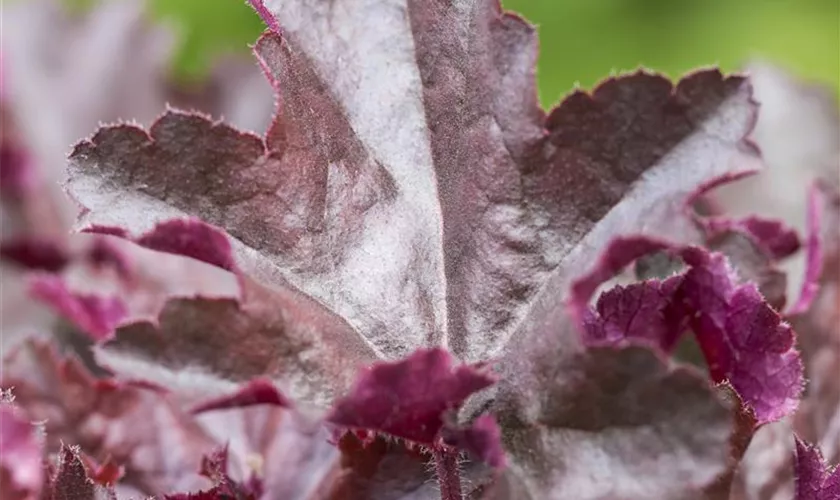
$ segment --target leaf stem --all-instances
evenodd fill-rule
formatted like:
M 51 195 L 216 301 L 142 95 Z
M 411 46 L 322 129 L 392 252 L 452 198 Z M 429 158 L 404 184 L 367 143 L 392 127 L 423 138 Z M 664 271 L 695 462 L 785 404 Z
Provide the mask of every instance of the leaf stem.
M 439 483 L 441 500 L 463 500 L 458 463 L 458 452 L 453 450 L 448 450 L 441 448 L 434 450 L 433 454 L 435 462 L 435 468 Z

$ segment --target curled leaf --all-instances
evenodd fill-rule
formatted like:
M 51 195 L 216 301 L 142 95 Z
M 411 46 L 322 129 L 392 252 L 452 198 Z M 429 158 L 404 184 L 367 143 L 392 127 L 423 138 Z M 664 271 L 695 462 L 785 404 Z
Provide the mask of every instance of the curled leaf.
M 694 247 L 681 248 L 643 238 L 626 238 L 613 241 L 598 266 L 575 283 L 572 307 L 584 321 L 586 342 L 594 345 L 617 344 L 638 339 L 646 341 L 666 352 L 670 352 L 685 329 L 692 329 L 702 350 L 714 382 L 728 381 L 747 405 L 754 411 L 759 424 L 779 419 L 792 413 L 798 404 L 803 383 L 802 363 L 794 347 L 794 334 L 792 329 L 765 301 L 753 284 L 740 284 L 723 256 Z M 617 287 L 600 296 L 596 312 L 588 309 L 588 299 L 597 286 L 632 261 L 649 253 L 663 250 L 670 251 L 680 256 L 688 267 L 684 272 L 665 280 L 650 280 L 627 287 Z

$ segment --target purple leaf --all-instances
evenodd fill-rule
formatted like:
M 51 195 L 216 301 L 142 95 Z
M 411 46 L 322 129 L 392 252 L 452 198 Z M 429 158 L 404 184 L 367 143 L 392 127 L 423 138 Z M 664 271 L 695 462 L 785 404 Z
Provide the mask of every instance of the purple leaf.
M 754 215 L 743 219 L 736 219 L 725 217 L 711 217 L 703 220 L 702 225 L 710 238 L 726 232 L 741 232 L 748 237 L 769 256 L 775 259 L 781 259 L 791 255 L 800 249 L 800 244 L 798 236 L 794 230 L 786 226 L 781 221 L 762 218 Z
M 110 456 L 116 463 L 125 467 L 127 481 L 145 495 L 158 494 L 179 488 L 194 488 L 206 485 L 206 481 L 197 476 L 201 457 L 216 445 L 198 425 L 175 407 L 161 392 L 110 380 L 97 380 L 75 358 L 61 360 L 49 344 L 31 341 L 20 345 L 4 359 L 2 377 L 2 387 L 14 387 L 17 402 L 33 421 L 44 421 L 48 451 L 58 452 L 64 443 L 72 443 L 94 458 L 103 459 Z
M 443 439 L 446 444 L 466 451 L 476 458 L 497 469 L 504 468 L 506 461 L 504 450 L 501 444 L 501 430 L 493 417 L 489 415 L 481 415 L 469 427 L 455 429 L 448 427 L 443 428 Z
M 236 271 L 236 266 L 232 253 L 231 247 L 226 235 L 217 229 L 197 219 L 174 219 L 156 225 L 152 230 L 136 238 L 132 238 L 121 228 L 102 226 L 94 226 L 82 230 L 82 232 L 113 235 L 128 239 L 143 247 L 158 251 L 190 257 L 232 272 Z
M 14 500 L 32 499 L 37 498 L 42 488 L 44 479 L 43 450 L 35 426 L 27 420 L 22 412 L 13 407 L 8 403 L 0 402 L 0 480 L 0 493 L 3 499 Z
M 29 154 L 21 143 L 15 140 L 14 135 L 4 130 L 3 136 L 0 140 L 0 193 L 5 200 L 12 199 L 17 201 L 27 196 L 38 182 Z M 8 120 L 3 120 L 4 129 L 9 126 Z
M 50 480 L 46 496 L 47 500 L 94 500 L 98 498 L 95 484 L 89 477 L 80 456 L 78 449 L 63 444 L 58 453 L 58 462 L 54 476 Z
M 283 388 L 291 398 L 326 407 L 336 393 L 351 387 L 357 369 L 376 360 L 373 352 L 343 319 L 328 311 L 320 304 L 293 289 L 267 288 L 242 277 L 240 297 L 208 297 L 172 298 L 166 302 L 155 321 L 140 321 L 120 328 L 114 341 L 97 351 L 97 358 L 109 368 L 135 377 L 144 378 L 170 385 L 173 379 L 166 373 L 176 374 L 192 365 L 205 366 L 224 381 L 245 382 L 255 377 L 267 377 L 283 381 Z M 204 398 L 220 396 L 231 391 L 228 383 L 214 384 L 215 389 L 203 394 Z M 192 393 L 200 389 L 206 390 L 211 384 L 204 382 L 195 387 L 180 387 Z M 143 365 L 129 365 L 127 361 L 141 361 Z M 144 356 L 137 356 L 138 349 Z
M 654 280 L 623 286 L 617 286 L 601 294 L 598 299 L 595 314 L 588 310 L 584 320 L 584 326 L 586 333 L 586 342 L 591 345 L 614 345 L 629 339 L 636 341 L 644 341 L 667 352 L 672 351 L 684 330 L 688 327 L 688 318 L 683 306 L 672 299 L 674 292 L 683 282 L 678 276 L 662 281 Z
M 721 253 L 726 257 L 735 272 L 744 283 L 751 282 L 755 284 L 769 305 L 778 311 L 783 311 L 788 300 L 787 291 L 788 275 L 780 269 L 780 263 L 763 251 L 740 232 L 728 232 L 714 240 L 706 242 L 709 250 Z
M 444 425 L 444 413 L 458 410 L 470 395 L 493 384 L 494 377 L 467 365 L 453 366 L 453 360 L 447 352 L 440 349 L 418 350 L 403 361 L 373 365 L 361 374 L 350 394 L 339 399 L 334 405 L 326 420 L 341 426 L 383 432 L 431 447 L 437 446 L 441 438 L 440 432 Z
M 292 407 L 293 403 L 289 400 L 280 392 L 270 380 L 262 379 L 253 379 L 235 393 L 204 402 L 194 407 L 191 411 L 193 413 L 200 413 L 216 410 L 267 404 L 270 405 L 284 407 Z
M 840 188 L 840 178 L 837 174 L 840 163 L 840 115 L 834 91 L 809 82 L 803 82 L 783 68 L 764 61 L 753 61 L 746 67 L 755 90 L 755 98 L 760 105 L 760 112 L 752 138 L 761 150 L 767 167 L 764 172 L 722 187 L 709 195 L 716 207 L 716 213 L 740 218 L 755 214 L 782 221 L 802 235 L 808 233 L 808 205 L 805 201 L 808 190 L 816 180 L 828 184 L 832 191 Z M 787 296 L 792 297 L 799 293 L 805 280 L 806 260 L 803 252 L 780 264 L 789 277 Z
M 252 61 L 231 59 L 218 62 L 204 88 L 179 88 L 171 78 L 170 62 L 178 40 L 172 30 L 149 22 L 146 2 L 138 0 L 115 0 L 80 12 L 57 0 L 33 0 L 7 6 L 4 10 L 5 29 L 3 40 L 4 90 L 15 115 L 20 121 L 35 162 L 51 182 L 61 179 L 68 146 L 80 138 L 88 136 L 99 124 L 131 120 L 146 124 L 156 118 L 168 103 L 190 109 L 195 108 L 226 118 L 243 127 L 260 131 L 269 121 L 272 103 L 271 89 L 261 77 L 259 69 Z
M 826 197 L 819 184 L 815 183 L 809 193 L 807 213 L 807 238 L 805 276 L 797 301 L 786 314 L 791 315 L 800 314 L 808 310 L 815 299 L 819 290 L 819 281 L 822 275 L 823 261 L 822 237 L 821 233 L 822 213 L 827 202 Z
M 213 392 L 256 377 L 271 377 L 295 399 L 333 410 L 332 420 L 432 445 L 451 431 L 471 450 L 494 461 L 499 451 L 481 442 L 494 436 L 487 419 L 466 423 L 487 408 L 499 423 L 511 463 L 506 473 L 525 488 L 517 498 L 593 499 L 611 495 L 629 499 L 696 496 L 728 469 L 733 409 L 718 401 L 708 383 L 689 370 L 668 368 L 654 353 L 638 348 L 584 350 L 563 307 L 575 276 L 592 265 L 610 241 L 621 234 L 668 235 L 682 244 L 699 238 L 682 208 L 699 186 L 755 169 L 758 154 L 746 140 L 756 116 L 746 81 L 706 69 L 674 83 L 643 71 L 607 80 L 590 93 L 577 91 L 548 113 L 538 108 L 534 80 L 536 30 L 491 0 L 465 5 L 409 1 L 401 8 L 375 1 L 362 11 L 345 1 L 255 3 L 271 29 L 255 46 L 259 62 L 277 93 L 276 115 L 264 138 L 238 131 L 199 114 L 169 110 L 148 129 L 122 124 L 106 127 L 73 148 L 66 186 L 84 208 L 79 224 L 120 228 L 110 234 L 143 234 L 163 222 L 164 248 L 237 270 L 238 293 L 153 293 L 152 318 L 121 327 L 113 341 L 97 347 L 97 360 L 117 372 Z M 393 452 L 362 480 L 346 478 L 374 498 L 439 496 L 424 473 Z M 436 458 L 444 495 L 453 499 L 487 479 L 476 469 L 461 483 L 453 450 L 437 449 Z M 195 216 L 230 235 L 231 252 L 170 221 Z M 305 474 L 276 466 L 277 493 L 295 487 Z M 474 392 L 490 384 L 476 363 L 492 363 L 504 377 L 493 391 Z M 334 461 L 313 459 L 314 478 L 329 476 Z M 321 429 L 290 434 L 314 448 Z M 348 395 L 356 369 L 374 364 Z M 382 467 L 408 463 L 391 481 Z M 447 351 L 466 364 L 452 373 Z M 393 410 L 390 421 L 372 413 L 374 408 Z M 137 267 L 139 277 L 161 266 Z M 319 478 L 300 488 L 315 492 Z M 382 380 L 382 372 L 408 377 Z M 410 375 L 416 362 L 424 379 Z M 463 407 L 458 418 L 443 413 Z
M 687 208 L 694 221 L 703 231 L 707 239 L 712 240 L 728 233 L 740 233 L 748 239 L 769 258 L 779 260 L 789 256 L 800 250 L 801 244 L 796 230 L 786 225 L 783 221 L 751 215 L 742 218 L 720 215 L 701 215 L 694 211 L 693 205 L 705 206 L 709 204 L 706 197 L 729 184 L 754 175 L 758 172 L 746 172 L 738 175 L 723 177 L 703 185 L 688 199 Z M 712 209 L 716 207 L 712 201 Z
M 675 88 L 661 77 L 640 73 L 605 82 L 592 96 L 577 92 L 547 117 L 536 107 L 531 76 L 534 36 L 531 28 L 513 16 L 501 16 L 490 2 L 481 2 L 463 23 L 476 23 L 475 46 L 489 45 L 507 65 L 497 68 L 490 53 L 452 54 L 452 64 L 465 74 L 474 70 L 475 83 L 462 89 L 454 76 L 444 77 L 445 85 L 432 85 L 435 75 L 428 74 L 429 99 L 418 101 L 424 80 L 412 80 L 418 91 L 396 91 L 404 102 L 364 101 L 364 92 L 344 94 L 339 80 L 319 76 L 320 62 L 311 61 L 295 37 L 263 36 L 256 52 L 278 88 L 283 89 L 277 118 L 264 141 L 194 115 L 169 111 L 146 132 L 126 125 L 105 128 L 75 148 L 70 170 L 69 189 L 87 208 L 82 224 L 129 224 L 131 231 L 144 231 L 161 221 L 190 213 L 228 231 L 242 269 L 265 283 L 296 286 L 344 318 L 386 358 L 395 360 L 419 347 L 444 343 L 466 361 L 478 361 L 502 349 L 548 277 L 558 272 L 562 257 L 622 230 L 652 228 L 661 233 L 690 231 L 674 205 L 703 181 L 751 165 L 753 153 L 740 144 L 751 123 L 753 110 L 744 81 L 707 71 L 691 75 Z M 459 31 L 454 25 L 439 34 L 432 19 L 416 12 L 416 26 L 393 26 L 428 35 L 431 51 Z M 463 119 L 484 113 L 498 116 L 500 131 L 491 119 L 458 126 L 444 98 L 463 95 Z M 416 122 L 401 136 L 383 142 L 381 131 L 372 127 L 398 118 Z M 394 61 L 407 71 L 432 72 L 432 55 Z M 364 130 L 352 128 L 346 108 L 369 112 Z M 361 60 L 341 65 L 349 78 L 369 70 Z M 523 95 L 521 101 L 511 100 L 496 81 L 507 81 Z M 434 134 L 427 139 L 423 109 L 433 114 Z M 420 106 L 409 115 L 388 113 Z M 312 47 L 311 57 L 331 58 Z M 613 137 L 607 150 L 599 137 Z M 701 129 L 692 125 L 703 118 L 709 122 Z M 640 125 L 632 130 L 622 125 L 629 120 Z M 632 190 L 645 196 L 623 197 Z M 331 188 L 347 194 L 333 197 Z M 125 202 L 115 207 L 114 195 Z
M 593 345 L 614 345 L 641 340 L 670 352 L 685 329 L 693 330 L 706 359 L 713 382 L 729 381 L 742 399 L 755 413 L 759 424 L 779 419 L 795 411 L 802 390 L 803 380 L 801 361 L 793 346 L 794 332 L 767 303 L 752 284 L 739 285 L 735 276 L 722 255 L 711 253 L 696 247 L 677 247 L 644 238 L 624 238 L 613 241 L 598 266 L 575 283 L 572 307 L 576 314 L 583 319 L 586 343 Z M 598 300 L 596 312 L 589 309 L 587 303 L 595 288 L 628 264 L 647 253 L 664 250 L 679 255 L 688 267 L 684 272 L 663 281 L 651 280 L 626 287 L 617 287 L 603 294 Z
M 571 341 L 578 333 L 570 324 L 564 332 L 549 327 L 541 333 L 565 339 L 562 343 L 547 339 L 529 356 L 508 369 L 520 371 L 517 378 L 502 378 L 494 410 L 503 432 L 503 442 L 512 466 L 503 483 L 512 488 L 503 499 L 529 498 L 592 499 L 610 498 L 619 490 L 627 498 L 696 498 L 726 472 L 730 458 L 728 443 L 733 432 L 733 407 L 715 399 L 706 380 L 691 368 L 670 368 L 649 349 L 636 346 L 575 349 Z
M 44 275 L 33 277 L 30 284 L 30 293 L 32 297 L 49 305 L 96 341 L 103 341 L 112 338 L 117 327 L 127 314 L 126 306 L 119 297 L 105 297 L 98 295 L 78 293 L 71 290 L 62 278 L 53 276 Z
M 0 244 L 0 258 L 5 261 L 9 261 L 28 269 L 52 272 L 59 272 L 69 263 L 70 259 L 65 249 L 61 248 L 55 241 L 46 239 L 37 239 L 31 238 L 7 242 Z
M 420 499 L 439 500 L 441 496 L 438 484 L 428 481 L 429 456 L 417 447 L 409 448 L 405 446 L 405 442 L 398 442 L 375 435 L 372 440 L 361 440 L 352 433 L 347 433 L 338 442 L 342 454 L 341 458 L 342 468 L 335 486 L 330 492 L 333 499 L 361 500 L 408 499 L 415 498 Z
M 795 500 L 832 500 L 840 498 L 840 468 L 830 466 L 824 461 L 819 449 L 815 446 L 806 444 L 797 437 L 796 441 L 796 456 L 795 463 L 796 491 Z

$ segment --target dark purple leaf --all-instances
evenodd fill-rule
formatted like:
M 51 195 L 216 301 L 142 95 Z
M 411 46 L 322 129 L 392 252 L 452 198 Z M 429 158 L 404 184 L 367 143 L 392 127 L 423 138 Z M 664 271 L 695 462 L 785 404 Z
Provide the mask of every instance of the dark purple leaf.
M 133 0 L 110 1 L 81 12 L 58 0 L 34 0 L 7 5 L 4 9 L 3 61 L 4 95 L 20 124 L 34 162 L 51 183 L 62 178 L 68 146 L 91 133 L 100 124 L 131 120 L 146 124 L 153 120 L 170 104 L 190 109 L 194 108 L 220 116 L 248 129 L 262 130 L 270 118 L 272 102 L 271 87 L 267 85 L 253 61 L 230 58 L 217 64 L 203 88 L 176 86 L 171 77 L 170 61 L 177 42 L 176 34 L 168 27 L 149 22 L 146 2 Z
M 63 444 L 58 453 L 58 462 L 54 476 L 50 479 L 46 496 L 47 500 L 94 500 L 98 499 L 95 483 L 90 479 L 81 459 L 79 449 Z
M 289 408 L 294 404 L 284 396 L 275 386 L 270 380 L 262 379 L 253 379 L 235 393 L 204 402 L 194 407 L 191 411 L 193 413 L 202 413 L 208 411 L 265 404 Z
M 740 232 L 746 235 L 769 256 L 775 259 L 781 259 L 791 255 L 800 249 L 799 238 L 794 230 L 784 225 L 781 221 L 761 218 L 756 216 L 751 216 L 740 220 L 724 217 L 706 218 L 702 223 L 710 238 L 726 232 Z
M 48 450 L 57 453 L 65 442 L 80 446 L 82 451 L 94 458 L 102 460 L 109 457 L 117 464 L 125 467 L 126 481 L 146 495 L 160 494 L 175 489 L 196 489 L 208 484 L 197 475 L 202 455 L 212 450 L 215 444 L 196 423 L 180 412 L 161 392 L 123 383 L 96 379 L 75 359 L 60 360 L 50 345 L 32 341 L 20 345 L 5 358 L 2 375 L 2 387 L 13 387 L 17 402 L 33 421 L 43 421 Z
M 361 440 L 351 433 L 347 433 L 340 439 L 338 444 L 342 453 L 341 470 L 335 485 L 328 498 L 332 500 L 375 500 L 398 499 L 419 499 L 440 500 L 440 491 L 437 485 L 427 479 L 429 466 L 429 455 L 417 447 L 407 448 L 404 443 L 375 436 L 370 440 Z
M 805 275 L 801 290 L 797 301 L 786 314 L 793 315 L 800 314 L 807 311 L 816 297 L 819 290 L 819 281 L 822 275 L 823 262 L 824 258 L 822 246 L 822 212 L 827 201 L 819 184 L 815 183 L 809 192 L 807 214 L 807 238 Z
M 788 301 L 787 293 L 788 275 L 780 269 L 780 262 L 769 256 L 740 232 L 728 232 L 713 240 L 706 243 L 710 250 L 724 254 L 734 271 L 744 283 L 751 282 L 756 285 L 768 304 L 778 311 L 783 311 Z
M 504 468 L 506 461 L 504 450 L 501 444 L 501 431 L 494 418 L 489 415 L 481 415 L 470 425 L 464 428 L 443 428 L 443 437 L 446 444 L 468 452 L 475 458 L 484 462 L 494 468 Z
M 10 119 L 3 119 L 4 133 L 0 141 L 0 193 L 5 200 L 11 198 L 17 200 L 25 197 L 37 183 L 34 170 L 31 164 L 32 160 L 22 144 L 14 140 L 14 136 L 5 130 L 9 123 L 5 122 Z
M 748 239 L 769 258 L 776 260 L 788 257 L 798 251 L 801 245 L 797 232 L 780 220 L 770 219 L 755 215 L 751 215 L 740 218 L 727 215 L 702 215 L 694 211 L 695 205 L 706 209 L 708 204 L 707 196 L 728 184 L 753 176 L 759 172 L 747 172 L 736 175 L 721 177 L 703 185 L 696 191 L 688 201 L 689 212 L 695 222 L 703 231 L 707 239 L 712 240 L 728 233 L 740 233 Z M 712 201 L 712 209 L 716 208 Z
M 32 277 L 30 285 L 30 293 L 32 297 L 49 305 L 96 341 L 102 341 L 109 340 L 114 334 L 116 327 L 120 324 L 127 314 L 127 308 L 120 298 L 115 296 L 104 296 L 74 292 L 70 289 L 62 278 L 53 276 L 44 275 Z
M 236 266 L 227 236 L 217 229 L 197 219 L 174 219 L 156 225 L 152 230 L 136 238 L 132 238 L 121 228 L 102 226 L 94 226 L 81 230 L 84 232 L 113 235 L 128 239 L 143 247 L 158 251 L 186 256 L 196 259 L 232 272 L 236 272 Z
M 625 498 L 697 498 L 725 473 L 730 464 L 729 441 L 734 429 L 732 407 L 714 399 L 707 381 L 692 368 L 670 368 L 649 349 L 636 346 L 591 348 L 585 351 L 569 347 L 578 331 L 570 325 L 565 332 L 550 328 L 540 333 L 566 338 L 562 344 L 547 338 L 520 364 L 513 364 L 507 369 L 519 371 L 518 376 L 501 379 L 494 410 L 503 433 L 503 443 L 511 463 L 503 483 L 511 489 L 503 499 L 593 499 L 612 498 L 619 490 Z
M 591 345 L 612 345 L 619 344 L 629 339 L 648 343 L 670 354 L 682 334 L 688 326 L 688 312 L 684 306 L 673 298 L 675 292 L 682 284 L 682 277 L 676 276 L 662 281 L 651 280 L 626 286 L 619 285 L 601 294 L 598 299 L 595 311 L 588 311 L 583 320 L 586 333 L 586 342 Z
M 840 468 L 827 464 L 816 446 L 808 445 L 796 437 L 796 458 L 795 463 L 796 491 L 795 500 L 834 500 L 840 497 Z
M 577 92 L 547 118 L 536 106 L 532 78 L 533 30 L 513 15 L 502 16 L 490 2 L 479 2 L 468 18 L 451 17 L 448 24 L 434 24 L 444 12 L 412 13 L 416 25 L 392 27 L 427 36 L 430 54 L 393 62 L 406 71 L 432 72 L 433 53 L 445 50 L 436 44 L 453 43 L 458 23 L 476 27 L 475 41 L 464 46 L 489 47 L 474 54 L 454 52 L 446 56 L 460 74 L 471 74 L 470 85 L 459 87 L 455 76 L 440 76 L 446 84 L 434 84 L 434 74 L 399 84 L 417 86 L 417 91 L 392 89 L 393 104 L 335 87 L 344 80 L 321 77 L 322 65 L 333 59 L 315 46 L 298 47 L 308 33 L 263 36 L 256 50 L 278 88 L 283 89 L 278 117 L 264 141 L 194 115 L 168 112 L 147 133 L 133 126 L 109 127 L 77 146 L 72 160 L 70 189 L 88 209 L 82 224 L 129 224 L 132 231 L 143 231 L 174 216 L 195 215 L 230 232 L 241 268 L 267 283 L 297 286 L 344 318 L 385 357 L 392 360 L 428 344 L 445 344 L 467 361 L 480 361 L 503 347 L 548 277 L 570 267 L 563 257 L 623 230 L 653 228 L 662 233 L 688 231 L 686 222 L 675 216 L 679 203 L 699 182 L 752 165 L 752 153 L 739 142 L 750 127 L 753 109 L 742 80 L 707 71 L 690 76 L 676 88 L 660 77 L 640 73 L 605 82 L 592 96 Z M 372 61 L 348 60 L 340 66 L 349 79 L 362 76 Z M 399 118 L 404 135 L 383 141 L 382 130 L 397 130 L 386 123 Z M 370 116 L 352 127 L 346 109 L 364 109 Z M 463 113 L 446 104 L 458 96 L 463 102 Z M 426 136 L 428 119 L 435 123 L 434 135 Z M 519 100 L 509 99 L 510 88 L 518 89 Z M 390 114 L 396 109 L 412 109 L 412 114 Z M 109 201 L 115 195 L 125 202 L 117 206 Z M 599 137 L 613 137 L 607 149 Z M 645 196 L 623 197 L 632 190 Z M 348 196 L 331 196 L 333 188 Z
M 440 349 L 418 350 L 401 362 L 375 364 L 364 371 L 349 394 L 341 398 L 336 402 L 327 418 L 331 423 L 345 427 L 382 432 L 435 448 L 441 439 L 440 432 L 444 425 L 444 417 L 447 412 L 457 412 L 469 395 L 493 385 L 494 379 L 490 374 L 466 365 L 453 366 L 453 359 L 447 352 Z
M 61 248 L 54 240 L 21 239 L 16 241 L 3 242 L 0 246 L 0 257 L 4 261 L 12 262 L 27 269 L 40 270 L 51 272 L 59 272 L 69 263 L 70 257 L 65 249 Z
M 151 233 L 150 246 L 235 269 L 236 275 L 213 268 L 239 285 L 236 293 L 194 288 L 191 295 L 173 293 L 172 278 L 159 286 L 118 292 L 132 314 L 113 342 L 97 347 L 97 359 L 115 371 L 175 386 L 216 395 L 254 377 L 269 377 L 295 398 L 325 409 L 334 404 L 336 420 L 430 444 L 452 431 L 482 457 L 499 455 L 480 441 L 493 435 L 484 418 L 468 423 L 487 408 L 498 419 L 511 466 L 505 480 L 524 487 L 518 498 L 596 499 L 609 495 L 625 498 L 692 497 L 729 470 L 732 409 L 718 400 L 706 381 L 639 348 L 585 350 L 576 335 L 577 321 L 564 313 L 574 278 L 594 264 L 611 239 L 622 234 L 668 235 L 682 245 L 700 237 L 682 209 L 699 186 L 755 168 L 758 153 L 746 140 L 756 112 L 745 80 L 707 69 L 688 76 L 676 84 L 642 71 L 607 80 L 590 93 L 576 91 L 548 114 L 538 107 L 534 82 L 536 30 L 491 0 L 460 4 L 408 1 L 400 9 L 379 0 L 360 10 L 344 0 L 253 2 L 273 30 L 256 43 L 257 58 L 278 94 L 275 119 L 263 137 L 240 132 L 197 113 L 168 111 L 148 129 L 122 124 L 106 127 L 73 149 L 67 187 L 84 208 L 79 224 L 111 227 L 111 235 Z M 268 489 L 278 499 L 313 493 L 329 481 L 335 458 L 317 444 L 323 429 L 286 433 L 297 446 L 270 448 L 302 454 L 274 461 Z M 405 461 L 388 454 L 359 486 L 374 498 L 436 496 L 422 467 L 405 466 L 390 482 L 381 467 Z M 373 378 L 384 367 L 403 367 L 401 358 L 449 351 L 465 366 L 441 378 L 440 362 L 422 368 L 423 384 Z M 469 494 L 465 483 L 483 483 L 480 471 L 460 482 L 451 449 L 436 456 L 445 497 Z M 136 264 L 138 280 L 173 261 L 183 279 L 190 259 L 159 253 L 161 261 Z M 488 385 L 473 366 L 491 362 L 503 377 L 496 391 L 473 392 Z M 361 401 L 380 404 L 388 398 L 396 405 L 393 420 L 377 419 Z M 357 368 L 376 362 L 367 377 L 347 395 Z M 463 407 L 461 414 L 444 428 L 444 412 Z M 136 320 L 139 297 L 146 297 L 145 321 Z M 182 221 L 196 216 L 223 231 Z M 262 406 L 228 411 L 268 410 L 294 412 Z M 310 465 L 283 468 L 284 460 Z M 206 229 L 212 238 L 195 237 Z
M 665 243 L 643 238 L 624 238 L 613 241 L 598 266 L 575 283 L 572 305 L 577 314 L 584 319 L 585 341 L 592 345 L 614 345 L 641 340 L 670 352 L 685 329 L 692 329 L 704 354 L 713 382 L 728 381 L 747 405 L 754 411 L 759 424 L 779 419 L 792 413 L 798 404 L 803 383 L 802 363 L 794 347 L 794 334 L 790 326 L 770 307 L 752 284 L 740 284 L 723 256 L 694 247 L 674 247 Z M 601 296 L 597 304 L 597 312 L 589 309 L 588 302 L 596 287 L 633 261 L 648 253 L 666 250 L 680 256 L 688 267 L 684 272 L 663 281 L 651 280 L 626 287 L 616 287 Z
M 760 106 L 760 112 L 752 138 L 761 150 L 767 167 L 764 172 L 722 187 L 709 195 L 716 206 L 716 214 L 739 218 L 754 215 L 780 220 L 803 235 L 808 233 L 808 205 L 805 201 L 809 189 L 815 181 L 827 183 L 833 191 L 840 187 L 840 177 L 837 173 L 840 165 L 840 114 L 834 91 L 811 82 L 803 82 L 783 68 L 764 61 L 754 61 L 746 67 L 755 91 L 754 95 Z M 804 251 L 780 264 L 789 277 L 787 296 L 795 297 L 803 285 L 806 266 Z
M 293 289 L 267 288 L 243 277 L 239 282 L 242 288 L 239 297 L 218 298 L 208 297 L 177 298 L 168 300 L 154 322 L 140 321 L 120 328 L 114 341 L 97 351 L 97 358 L 110 369 L 132 376 L 160 382 L 168 386 L 173 383 L 170 371 L 176 379 L 185 379 L 186 385 L 178 389 L 188 392 L 207 391 L 200 399 L 228 394 L 231 389 L 229 381 L 245 383 L 255 377 L 267 377 L 282 381 L 281 387 L 291 399 L 326 407 L 336 394 L 351 387 L 357 369 L 376 360 L 372 350 L 361 338 L 355 335 L 347 322 L 327 310 L 320 304 Z M 195 364 L 209 368 L 213 375 L 223 377 L 223 384 L 210 378 L 196 384 L 177 374 Z M 144 354 L 136 356 L 138 349 Z

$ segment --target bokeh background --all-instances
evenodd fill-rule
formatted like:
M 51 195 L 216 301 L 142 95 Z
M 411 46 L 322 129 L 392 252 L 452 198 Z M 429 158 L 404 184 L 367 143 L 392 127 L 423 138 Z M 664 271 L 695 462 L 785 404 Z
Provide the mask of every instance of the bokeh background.
M 541 44 L 538 74 L 542 103 L 548 107 L 577 85 L 587 89 L 612 73 L 648 67 L 676 77 L 698 66 L 716 65 L 733 72 L 755 58 L 774 62 L 806 80 L 827 85 L 840 97 L 840 0 L 506 0 L 505 8 L 519 12 L 538 26 Z M 181 45 L 172 64 L 178 77 L 185 80 L 200 79 L 218 53 L 245 51 L 263 29 L 262 22 L 242 0 L 152 0 L 150 16 L 173 26 L 180 33 Z M 92 0 L 73 0 L 76 5 L 82 6 Z

